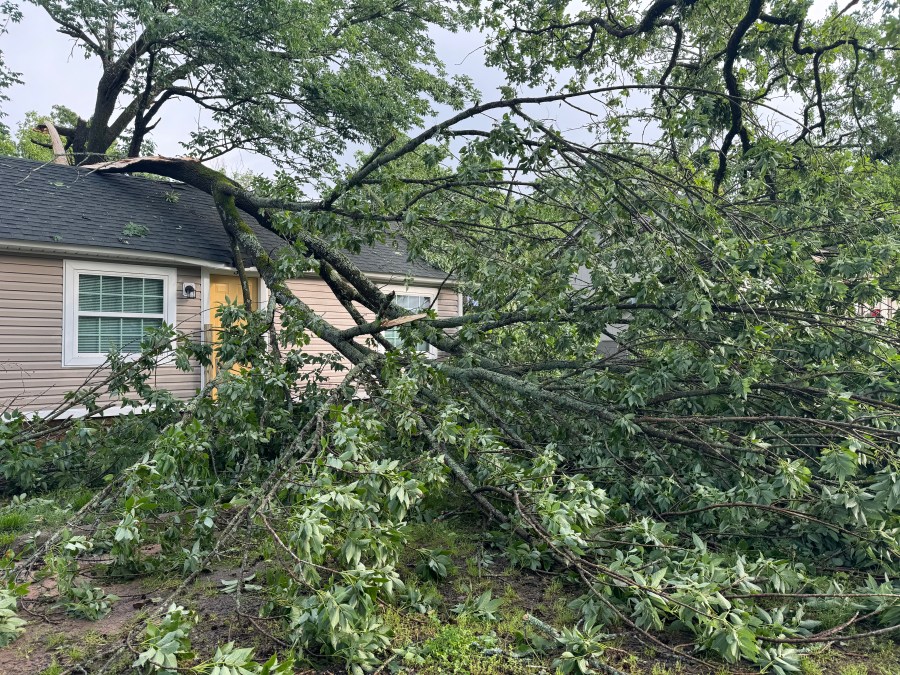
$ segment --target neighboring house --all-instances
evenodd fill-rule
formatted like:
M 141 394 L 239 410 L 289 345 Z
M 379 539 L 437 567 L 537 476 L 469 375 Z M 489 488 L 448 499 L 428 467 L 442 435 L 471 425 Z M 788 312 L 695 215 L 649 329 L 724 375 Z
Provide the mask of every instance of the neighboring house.
M 615 338 L 627 328 L 628 323 L 617 323 L 613 324 L 608 324 L 597 345 L 597 353 L 604 356 L 611 356 L 616 355 L 623 356 L 625 352 Z M 571 279 L 571 284 L 574 289 L 579 290 L 583 289 L 591 285 L 591 273 L 589 268 L 582 265 L 576 273 Z
M 123 175 L 100 174 L 85 169 L 0 157 L 0 414 L 14 408 L 29 412 L 50 410 L 63 401 L 64 395 L 98 373 L 112 345 L 125 352 L 135 348 L 145 328 L 167 322 L 193 337 L 209 340 L 216 327 L 215 310 L 223 301 L 242 297 L 228 240 L 210 196 L 187 185 Z M 460 297 L 444 272 L 422 261 L 409 261 L 403 241 L 393 246 L 378 244 L 348 257 L 375 282 L 396 293 L 401 305 L 412 308 L 431 303 L 442 317 L 460 313 Z M 354 323 L 318 276 L 290 280 L 292 292 L 340 329 Z M 169 364 L 158 365 L 152 383 L 186 399 L 203 386 L 205 374 L 200 367 L 186 373 Z M 284 245 L 283 240 L 255 225 L 262 244 L 272 251 Z M 261 278 L 251 283 L 256 302 L 264 306 L 269 294 Z M 320 353 L 332 351 L 329 345 L 315 338 L 305 350 Z

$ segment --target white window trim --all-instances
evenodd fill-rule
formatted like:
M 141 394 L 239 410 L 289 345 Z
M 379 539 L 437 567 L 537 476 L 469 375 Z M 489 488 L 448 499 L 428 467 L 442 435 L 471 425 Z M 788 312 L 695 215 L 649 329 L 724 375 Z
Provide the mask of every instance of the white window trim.
M 145 266 L 92 261 L 72 260 L 64 260 L 63 292 L 63 342 L 62 367 L 93 367 L 103 365 L 107 359 L 107 353 L 79 354 L 77 350 L 78 282 L 78 274 L 94 274 L 163 279 L 164 289 L 163 322 L 175 326 L 177 322 L 177 272 L 175 268 Z M 128 360 L 135 360 L 138 354 L 124 356 Z
M 422 296 L 429 297 L 431 300 L 430 306 L 437 312 L 438 308 L 438 303 L 437 299 L 441 289 L 427 286 L 401 285 L 388 284 L 379 286 L 380 290 L 386 294 L 393 292 L 397 295 Z M 429 358 L 435 359 L 439 352 L 435 346 L 428 343 L 428 349 L 424 354 Z M 378 347 L 379 351 L 384 352 L 384 348 L 380 344 Z

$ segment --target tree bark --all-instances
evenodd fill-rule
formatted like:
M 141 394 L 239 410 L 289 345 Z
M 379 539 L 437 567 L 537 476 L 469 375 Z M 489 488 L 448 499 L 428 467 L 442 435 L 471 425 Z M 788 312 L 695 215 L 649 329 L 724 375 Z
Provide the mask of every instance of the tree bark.
M 65 149 L 59 133 L 53 123 L 50 120 L 38 125 L 35 129 L 42 132 L 47 133 L 50 139 L 51 147 L 54 157 L 51 163 L 55 164 L 68 165 L 68 161 Z

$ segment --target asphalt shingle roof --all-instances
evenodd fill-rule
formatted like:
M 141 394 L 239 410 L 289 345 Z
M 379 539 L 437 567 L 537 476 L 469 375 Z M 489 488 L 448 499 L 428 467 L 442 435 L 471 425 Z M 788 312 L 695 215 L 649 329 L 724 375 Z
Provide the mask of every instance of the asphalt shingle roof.
M 165 254 L 233 265 L 228 239 L 219 219 L 211 197 L 198 189 L 179 183 L 162 182 L 129 175 L 99 173 L 76 167 L 56 165 L 9 157 L 0 157 L 0 240 L 75 246 L 90 246 L 139 252 Z M 405 241 L 398 240 L 363 248 L 360 254 L 347 254 L 363 272 L 443 279 L 443 272 L 423 261 L 409 261 Z M 248 216 L 264 246 L 272 251 L 285 244 L 279 238 L 257 226 Z

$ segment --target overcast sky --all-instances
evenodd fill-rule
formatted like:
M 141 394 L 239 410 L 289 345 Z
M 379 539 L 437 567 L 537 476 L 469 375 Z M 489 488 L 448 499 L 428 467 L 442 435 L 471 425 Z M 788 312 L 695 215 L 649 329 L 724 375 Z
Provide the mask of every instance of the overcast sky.
M 9 68 L 22 74 L 23 84 L 14 86 L 7 92 L 11 100 L 2 105 L 7 117 L 3 121 L 13 130 L 29 110 L 47 114 L 55 103 L 66 105 L 86 118 L 90 116 L 100 72 L 99 62 L 96 58 L 86 59 L 73 40 L 56 32 L 56 27 L 43 10 L 27 3 L 21 3 L 24 17 L 20 23 L 10 25 L 8 34 L 0 37 L 0 44 Z M 472 78 L 486 100 L 497 98 L 497 88 L 504 81 L 500 71 L 485 66 L 482 49 L 483 36 L 473 33 L 454 34 L 440 30 L 433 33 L 438 50 L 451 74 L 465 74 Z M 159 154 L 173 156 L 185 152 L 179 142 L 188 138 L 190 131 L 198 128 L 198 109 L 188 101 L 169 101 L 163 109 L 160 123 L 152 135 Z M 271 162 L 247 153 L 231 153 L 216 162 L 217 166 L 239 171 L 245 169 L 265 173 L 271 170 Z M 580 125 L 581 121 L 569 108 L 554 105 L 542 107 L 541 117 L 555 121 L 563 128 Z M 831 0 L 816 0 L 812 13 L 815 18 L 822 17 Z

